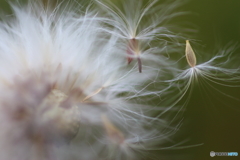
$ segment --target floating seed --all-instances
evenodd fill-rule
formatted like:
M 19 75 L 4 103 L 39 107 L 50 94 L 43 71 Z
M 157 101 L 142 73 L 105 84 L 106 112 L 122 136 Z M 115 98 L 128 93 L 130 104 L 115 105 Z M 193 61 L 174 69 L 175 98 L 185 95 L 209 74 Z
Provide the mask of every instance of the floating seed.
M 188 63 L 191 67 L 195 67 L 196 65 L 196 57 L 194 52 L 189 42 L 189 40 L 186 40 L 186 48 L 185 52 L 187 61 Z

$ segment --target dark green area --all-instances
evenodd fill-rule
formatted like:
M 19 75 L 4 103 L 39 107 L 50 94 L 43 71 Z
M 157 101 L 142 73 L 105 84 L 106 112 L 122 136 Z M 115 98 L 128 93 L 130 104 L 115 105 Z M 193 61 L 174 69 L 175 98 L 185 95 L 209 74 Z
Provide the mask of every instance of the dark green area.
M 200 142 L 201 140 L 205 143 L 202 147 L 196 148 L 193 159 L 211 159 L 209 155 L 209 151 L 222 152 L 236 152 L 240 153 L 240 102 L 226 96 L 216 91 L 199 86 L 193 93 L 193 95 L 188 106 L 185 119 L 189 119 L 189 124 L 186 124 L 184 131 L 188 132 L 189 136 L 193 138 L 193 141 Z M 213 51 L 216 49 L 220 49 L 231 42 L 240 44 L 240 0 L 192 0 L 182 8 L 192 12 L 197 14 L 196 15 L 185 18 L 199 27 L 199 32 L 191 38 L 199 40 L 204 47 L 199 47 L 199 50 L 206 54 L 210 54 L 214 55 Z M 237 98 L 240 98 L 240 88 L 233 88 L 218 86 L 214 86 L 225 94 L 230 96 L 231 95 Z M 238 157 L 214 157 L 214 159 L 239 159 L 239 155 Z M 240 54 L 239 48 L 237 49 L 234 54 L 239 60 Z M 240 66 L 240 61 L 238 61 L 238 66 Z

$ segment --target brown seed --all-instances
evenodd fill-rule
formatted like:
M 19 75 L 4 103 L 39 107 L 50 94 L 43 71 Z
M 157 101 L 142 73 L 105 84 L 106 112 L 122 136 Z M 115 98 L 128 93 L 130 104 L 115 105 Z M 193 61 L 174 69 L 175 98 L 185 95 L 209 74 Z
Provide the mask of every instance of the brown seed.
M 128 44 L 127 52 L 127 56 L 128 64 L 130 64 L 132 62 L 134 54 L 135 55 L 137 55 L 139 49 L 139 45 L 137 40 L 134 38 L 130 39 L 130 40 Z
M 188 63 L 191 67 L 195 67 L 196 65 L 196 57 L 194 52 L 189 42 L 189 40 L 186 40 L 186 48 L 185 52 L 187 61 Z
M 138 67 L 140 74 L 142 71 L 142 63 L 140 57 L 137 58 L 138 62 Z

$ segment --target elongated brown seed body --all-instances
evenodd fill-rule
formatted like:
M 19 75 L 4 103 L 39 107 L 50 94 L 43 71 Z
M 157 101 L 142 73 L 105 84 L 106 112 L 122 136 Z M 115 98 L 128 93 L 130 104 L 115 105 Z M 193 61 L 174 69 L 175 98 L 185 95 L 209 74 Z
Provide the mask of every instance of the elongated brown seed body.
M 196 57 L 194 52 L 189 42 L 189 40 L 186 40 L 186 48 L 185 53 L 188 64 L 192 67 L 195 67 L 196 65 Z

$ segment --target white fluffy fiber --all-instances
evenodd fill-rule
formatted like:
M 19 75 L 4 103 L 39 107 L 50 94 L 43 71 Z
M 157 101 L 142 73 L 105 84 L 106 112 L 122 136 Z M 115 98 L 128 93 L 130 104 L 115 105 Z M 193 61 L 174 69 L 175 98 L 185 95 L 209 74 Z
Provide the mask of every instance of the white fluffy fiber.
M 159 91 L 154 92 L 153 85 L 162 75 L 162 69 L 156 65 L 166 61 L 157 56 L 151 57 L 151 53 L 143 68 L 143 73 L 139 73 L 136 61 L 128 66 L 126 60 L 126 48 L 120 46 L 122 42 L 121 38 L 111 33 L 108 19 L 99 16 L 95 9 L 79 10 L 72 6 L 58 6 L 53 10 L 44 8 L 41 3 L 34 1 L 24 5 L 12 5 L 14 14 L 9 17 L 3 17 L 0 23 L 0 87 L 1 92 L 0 101 L 0 160 L 51 160 L 66 159 L 86 160 L 109 159 L 138 159 L 143 157 L 145 150 L 151 149 L 149 145 L 153 142 L 159 144 L 171 134 L 171 129 L 163 119 L 151 117 L 151 112 L 156 113 L 165 109 L 156 106 L 151 102 L 146 101 L 151 97 L 156 97 Z M 72 130 L 78 130 L 70 139 L 66 138 Z M 103 121 L 103 117 L 107 117 L 107 123 Z

